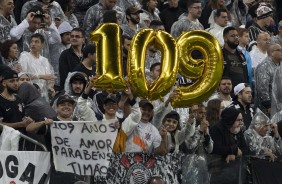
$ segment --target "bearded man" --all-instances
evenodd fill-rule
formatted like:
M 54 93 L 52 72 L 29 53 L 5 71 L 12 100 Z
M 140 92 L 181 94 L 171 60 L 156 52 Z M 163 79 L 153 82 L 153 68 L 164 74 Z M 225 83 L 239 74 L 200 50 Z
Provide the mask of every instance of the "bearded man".
M 240 83 L 248 83 L 249 79 L 246 60 L 244 55 L 241 51 L 237 50 L 237 46 L 239 45 L 239 36 L 237 31 L 236 28 L 232 27 L 228 27 L 223 30 L 224 43 L 223 51 L 224 61 L 224 67 L 223 76 L 227 76 L 230 77 L 233 85 L 234 86 L 238 85 Z

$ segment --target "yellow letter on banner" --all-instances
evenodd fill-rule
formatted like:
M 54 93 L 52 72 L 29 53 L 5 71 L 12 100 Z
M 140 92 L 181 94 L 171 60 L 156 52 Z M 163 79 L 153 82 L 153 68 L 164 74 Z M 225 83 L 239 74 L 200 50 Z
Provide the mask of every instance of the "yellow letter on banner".
M 196 30 L 183 33 L 179 38 L 177 42 L 180 54 L 180 60 L 179 73 L 183 76 L 189 78 L 199 78 L 195 83 L 190 86 L 184 87 L 180 87 L 176 89 L 180 94 L 177 98 L 173 99 L 172 104 L 175 107 L 187 107 L 202 102 L 212 95 L 212 93 L 216 90 L 218 83 L 222 77 L 223 69 L 223 56 L 221 48 L 217 40 L 209 32 Z M 195 60 L 191 58 L 191 52 L 194 50 L 198 50 L 203 54 L 203 59 L 199 60 Z
M 130 47 L 128 57 L 128 77 L 131 88 L 137 95 L 143 98 L 147 98 L 151 100 L 155 100 L 160 98 L 167 94 L 175 83 L 176 78 L 178 70 L 178 52 L 175 41 L 171 35 L 163 31 L 155 31 L 151 29 L 141 29 L 133 38 Z M 149 46 L 153 45 L 160 50 L 162 55 L 161 66 L 162 71 L 158 79 L 148 86 L 146 81 L 145 72 L 146 52 Z
M 120 38 L 121 36 L 120 28 L 117 24 L 111 23 L 106 23 L 108 24 L 103 24 L 99 26 L 96 30 L 91 33 L 91 41 L 96 43 L 97 47 L 96 51 L 96 74 L 98 77 L 94 82 L 93 86 L 100 89 L 115 90 L 122 90 L 126 88 L 126 83 L 123 77 L 122 66 L 122 54 L 121 56 L 122 51 Z

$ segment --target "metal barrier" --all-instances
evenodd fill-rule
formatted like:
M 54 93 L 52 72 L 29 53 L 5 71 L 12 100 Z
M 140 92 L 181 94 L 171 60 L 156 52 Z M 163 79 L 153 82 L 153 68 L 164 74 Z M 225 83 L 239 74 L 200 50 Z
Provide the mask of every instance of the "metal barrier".
M 29 137 L 21 133 L 20 132 L 20 137 L 38 146 L 40 146 L 43 150 L 47 152 L 48 151 L 45 145 L 44 145 L 36 140 Z M 2 132 L 3 128 L 4 125 L 0 124 L 0 132 Z

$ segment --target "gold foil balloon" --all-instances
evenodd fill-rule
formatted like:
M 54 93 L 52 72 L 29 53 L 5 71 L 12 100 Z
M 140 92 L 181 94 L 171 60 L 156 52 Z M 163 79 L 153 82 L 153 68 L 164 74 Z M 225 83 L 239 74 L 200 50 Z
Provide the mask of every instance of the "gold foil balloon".
M 139 97 L 146 98 L 150 100 L 155 100 L 160 98 L 164 96 L 168 93 L 175 83 L 178 69 L 178 52 L 175 41 L 171 35 L 163 31 L 155 31 L 151 29 L 141 29 L 133 38 L 130 47 L 128 55 L 128 64 L 127 68 L 129 81 L 132 91 L 136 93 Z M 161 63 L 161 73 L 158 79 L 152 83 L 148 86 L 145 75 L 145 71 L 146 53 L 149 46 L 153 46 L 160 50 L 162 56 Z
M 124 90 L 126 87 L 126 82 L 123 77 L 122 66 L 122 54 L 121 39 L 120 41 L 121 35 L 121 31 L 120 27 L 116 24 L 112 23 L 105 23 L 107 24 L 102 24 L 95 30 L 90 34 L 90 40 L 96 43 L 97 47 L 96 58 L 96 74 L 98 77 L 94 82 L 93 86 L 99 89 L 112 90 Z
M 175 107 L 186 107 L 191 106 L 194 104 L 200 103 L 209 98 L 216 89 L 220 80 L 222 76 L 223 70 L 223 56 L 221 48 L 217 40 L 209 33 L 205 31 L 196 30 L 183 33 L 179 38 L 177 42 L 179 50 L 180 56 L 179 72 L 182 76 L 193 79 L 198 78 L 196 82 L 190 86 L 184 87 L 179 87 L 175 90 L 180 94 L 177 98 L 173 99 L 172 104 Z M 199 60 L 192 59 L 191 54 L 192 50 L 197 50 L 201 52 L 204 58 Z

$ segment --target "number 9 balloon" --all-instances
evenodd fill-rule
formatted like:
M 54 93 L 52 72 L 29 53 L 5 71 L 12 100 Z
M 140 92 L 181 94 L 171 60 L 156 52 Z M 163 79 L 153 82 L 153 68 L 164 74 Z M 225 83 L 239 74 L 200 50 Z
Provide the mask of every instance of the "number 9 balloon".
M 222 76 L 223 70 L 223 56 L 221 48 L 219 42 L 209 32 L 196 30 L 183 33 L 178 39 L 177 43 L 179 50 L 180 56 L 180 60 L 179 73 L 183 76 L 189 78 L 199 78 L 195 83 L 190 86 L 184 87 L 180 87 L 176 89 L 179 95 L 172 102 L 172 106 L 177 107 L 186 107 L 191 106 L 195 104 L 201 103 L 212 95 L 213 92 L 215 91 Z M 192 59 L 191 54 L 193 50 L 198 50 L 203 54 L 203 59 L 198 60 Z

